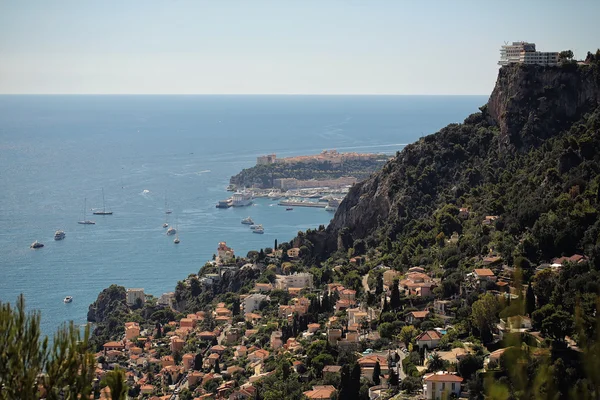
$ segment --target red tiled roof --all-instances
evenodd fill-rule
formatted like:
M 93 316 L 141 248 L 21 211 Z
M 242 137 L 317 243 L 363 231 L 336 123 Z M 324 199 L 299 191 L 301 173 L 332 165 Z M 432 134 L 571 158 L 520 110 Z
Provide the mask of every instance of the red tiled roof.
M 475 269 L 474 272 L 476 275 L 481 276 L 495 276 L 495 275 L 491 270 L 487 268 L 482 268 L 484 269 Z
M 411 313 L 414 318 L 425 318 L 429 313 L 429 311 L 413 311 Z
M 420 334 L 416 339 L 418 341 L 426 341 L 437 340 L 441 339 L 441 335 L 436 331 L 434 330 L 430 330 Z
M 427 382 L 462 382 L 463 378 L 453 374 L 435 374 L 423 379 Z

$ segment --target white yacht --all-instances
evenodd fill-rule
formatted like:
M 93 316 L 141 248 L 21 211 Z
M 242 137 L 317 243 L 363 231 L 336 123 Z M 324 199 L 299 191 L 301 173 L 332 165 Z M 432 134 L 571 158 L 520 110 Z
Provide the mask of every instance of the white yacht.
M 92 225 L 95 224 L 95 221 L 89 220 L 86 219 L 86 213 L 87 203 L 87 199 L 84 199 L 84 207 L 83 220 L 79 221 L 78 220 L 78 224 L 88 225 Z
M 107 211 L 106 209 L 105 202 L 104 191 L 102 188 L 103 206 L 102 211 L 98 210 L 93 211 L 93 214 L 96 215 L 111 215 L 114 213 L 111 211 Z
M 177 230 L 171 226 L 166 232 L 167 235 L 172 236 L 170 235 L 175 235 L 177 232 Z
M 44 244 L 41 243 L 36 240 L 36 241 L 31 244 L 29 248 L 36 249 L 44 247 Z
M 234 207 L 238 207 L 247 206 L 251 205 L 253 201 L 253 197 L 251 192 L 247 191 L 238 191 L 233 194 L 232 199 L 232 206 Z
M 60 230 L 59 230 L 57 231 L 56 231 L 54 236 L 54 240 L 62 240 L 64 239 L 66 235 L 64 231 Z
M 63 301 L 65 302 L 63 303 L 71 303 L 73 299 L 73 297 L 71 296 L 66 296 Z
M 247 217 L 247 218 L 242 219 L 241 223 L 243 224 L 250 225 L 254 225 L 254 222 L 251 217 Z
M 178 234 L 179 234 L 178 225 L 177 226 L 176 233 L 176 237 L 173 242 L 176 244 L 179 244 L 180 242 L 180 240 Z
M 262 224 L 254 224 L 250 226 L 251 231 L 252 230 L 261 229 L 263 228 Z
M 168 228 L 168 223 L 164 222 L 166 223 L 163 223 L 162 227 L 164 228 Z
M 253 233 L 260 234 L 264 234 L 264 229 L 262 225 L 258 225 L 255 229 L 252 230 Z

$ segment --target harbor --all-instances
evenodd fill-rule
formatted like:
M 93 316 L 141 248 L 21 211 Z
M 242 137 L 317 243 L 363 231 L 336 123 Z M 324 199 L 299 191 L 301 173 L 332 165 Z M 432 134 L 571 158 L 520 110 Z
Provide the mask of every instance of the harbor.
M 322 208 L 326 208 L 328 204 L 329 203 L 320 202 L 300 201 L 284 200 L 283 200 L 278 203 L 279 206 L 298 207 L 307 207 Z

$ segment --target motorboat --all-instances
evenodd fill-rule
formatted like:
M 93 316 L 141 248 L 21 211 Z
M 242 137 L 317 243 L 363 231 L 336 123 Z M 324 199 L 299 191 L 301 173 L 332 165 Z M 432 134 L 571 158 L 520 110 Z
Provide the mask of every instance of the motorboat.
M 105 202 L 104 191 L 102 188 L 103 205 L 103 209 L 94 211 L 93 212 L 94 215 L 111 215 L 114 213 L 111 211 L 107 211 L 106 209 Z
M 168 228 L 168 223 L 164 222 L 166 223 L 163 223 L 162 227 L 164 228 Z
M 287 206 L 286 211 L 292 211 L 293 209 L 293 207 L 288 207 Z
M 88 225 L 92 225 L 96 223 L 94 222 L 96 221 L 88 220 L 86 218 L 87 199 L 84 199 L 84 205 L 83 220 L 79 221 L 78 220 L 78 224 Z
M 264 234 L 264 227 L 263 229 L 262 225 L 259 225 L 258 227 L 252 230 L 253 233 L 260 234 Z
M 31 244 L 29 248 L 36 249 L 44 247 L 44 244 L 39 242 L 37 240 Z
M 251 217 L 247 217 L 247 218 L 242 219 L 241 223 L 243 224 L 250 225 L 254 225 L 254 222 Z
M 66 296 L 63 301 L 65 302 L 63 303 L 71 303 L 73 299 L 73 297 L 71 296 Z
M 57 231 L 56 231 L 54 236 L 54 240 L 62 240 L 64 239 L 66 235 L 64 231 L 60 230 L 59 230 Z
M 177 236 L 174 240 L 175 245 L 176 244 L 179 244 L 180 242 L 180 240 Z
M 168 227 L 170 228 L 166 231 L 166 234 L 169 236 L 174 235 L 178 232 L 177 231 L 175 228 L 171 227 Z
M 250 228 L 252 230 L 261 229 L 264 227 L 260 224 L 256 225 L 251 225 Z

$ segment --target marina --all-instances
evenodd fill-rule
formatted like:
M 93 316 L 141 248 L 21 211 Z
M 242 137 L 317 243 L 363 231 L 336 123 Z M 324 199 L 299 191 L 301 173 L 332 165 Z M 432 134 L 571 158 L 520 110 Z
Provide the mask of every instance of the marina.
M 297 201 L 285 200 L 280 202 L 277 204 L 281 206 L 292 207 L 303 207 L 322 208 L 326 208 L 327 204 L 328 203 L 319 202 L 301 201 Z

